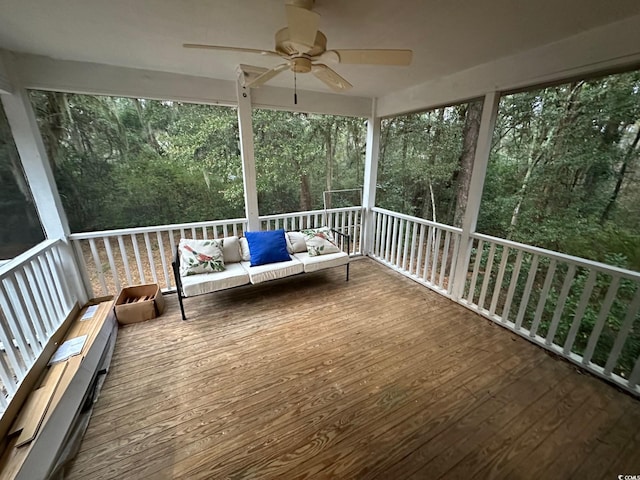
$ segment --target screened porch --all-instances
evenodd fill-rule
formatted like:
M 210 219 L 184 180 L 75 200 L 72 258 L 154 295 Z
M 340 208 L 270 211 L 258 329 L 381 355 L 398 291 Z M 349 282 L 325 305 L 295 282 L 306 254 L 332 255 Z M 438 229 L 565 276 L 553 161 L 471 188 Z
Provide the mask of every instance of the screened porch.
M 358 70 L 354 65 L 335 66 L 355 84 L 350 92 L 330 93 L 303 75 L 252 88 L 252 83 L 270 64 L 257 71 L 224 51 L 207 58 L 186 52 L 180 43 L 191 40 L 239 44 L 244 30 L 249 46 L 261 46 L 283 19 L 268 5 L 198 8 L 186 11 L 168 2 L 164 13 L 149 1 L 145 13 L 124 5 L 79 5 L 63 1 L 58 9 L 16 0 L 6 7 L 13 21 L 0 22 L 0 94 L 4 113 L 0 133 L 11 144 L 9 172 L 29 203 L 29 213 L 13 213 L 2 236 L 37 223 L 35 244 L 0 262 L 0 408 L 5 463 L 28 458 L 8 432 L 70 321 L 92 299 L 110 299 L 128 285 L 157 283 L 169 304 L 166 313 L 153 321 L 120 328 L 103 390 L 76 459 L 67 470 L 71 478 L 601 478 L 638 472 L 640 407 L 640 274 L 631 260 L 622 266 L 540 247 L 540 236 L 511 236 L 517 223 L 523 224 L 524 195 L 533 189 L 543 152 L 567 152 L 557 130 L 571 131 L 578 92 L 598 106 L 589 81 L 619 74 L 637 75 L 640 58 L 640 6 L 625 0 L 615 8 L 574 0 L 561 7 L 549 0 L 547 7 L 557 9 L 557 23 L 501 2 L 462 12 L 411 1 L 400 8 L 384 2 L 356 2 L 354 9 L 316 2 L 326 25 L 353 22 L 344 41 L 359 41 L 361 47 L 398 38 L 398 47 L 412 48 L 414 63 L 405 69 Z M 228 215 L 135 224 L 125 228 L 71 228 L 75 207 L 82 207 L 82 193 L 69 203 L 73 186 L 61 172 L 55 139 L 77 145 L 79 169 L 92 147 L 82 133 L 99 136 L 102 124 L 90 118 L 65 135 L 48 125 L 34 97 L 64 99 L 47 113 L 51 117 L 72 118 L 70 95 L 108 98 L 100 108 L 126 98 L 142 109 L 144 101 L 226 109 L 227 130 L 212 130 L 236 154 L 234 167 L 223 175 L 236 202 Z M 181 322 L 171 264 L 180 239 L 218 239 L 260 230 L 297 230 L 327 226 L 349 236 L 351 277 L 347 283 L 338 269 L 200 296 L 184 303 L 189 320 Z M 353 176 L 357 199 L 339 208 L 318 199 L 344 171 L 310 188 L 307 167 L 299 163 L 289 178 L 302 206 L 283 210 L 276 201 L 265 208 L 265 122 L 260 111 L 352 118 L 363 139 L 350 145 L 360 169 Z M 612 202 L 624 195 L 632 213 L 637 193 L 621 184 L 639 180 L 635 167 L 640 158 L 640 111 L 630 100 L 628 120 L 592 126 L 616 153 L 609 180 Z M 506 134 L 516 138 L 502 166 L 516 158 L 523 164 L 521 186 L 512 190 L 502 236 L 478 228 L 495 215 L 507 191 L 495 182 L 495 151 Z M 524 98 L 516 95 L 557 86 L 564 94 L 559 126 L 531 128 L 531 136 L 514 137 L 531 119 L 508 125 L 513 104 L 529 102 L 533 113 L 543 110 L 542 94 Z M 455 183 L 458 192 L 445 191 L 449 216 L 436 215 L 433 174 L 442 165 L 414 145 L 434 144 L 440 136 L 452 141 L 434 149 L 461 162 L 440 184 Z M 407 119 L 425 112 L 438 122 L 460 113 L 459 129 L 446 138 L 429 122 L 411 124 Z M 415 152 L 400 165 L 402 181 L 389 182 L 388 151 Z M 293 143 L 270 156 L 292 166 L 297 152 Z M 551 183 L 535 192 L 545 205 L 560 203 Z M 569 161 L 550 176 L 570 185 L 574 165 Z M 96 30 L 95 36 L 65 23 L 75 15 Z M 141 27 L 142 43 L 121 14 L 125 7 Z M 110 209 L 131 212 L 130 206 L 115 191 Z M 464 38 L 453 43 L 443 31 L 466 26 Z M 604 226 L 613 211 L 594 196 Z M 173 185 L 160 188 L 168 205 L 177 194 Z M 159 149 L 171 142 L 146 130 Z M 357 38 L 364 23 L 380 34 Z M 635 225 L 637 218 L 618 213 L 619 223 Z M 204 163 L 202 152 L 195 148 L 188 160 Z M 571 139 L 578 146 L 587 135 L 577 129 Z M 403 132 L 402 142 L 390 142 L 394 127 Z M 628 98 L 638 98 L 640 90 L 630 81 Z M 299 139 L 277 132 L 272 136 L 293 142 Z M 596 168 L 579 178 L 598 179 Z M 597 237 L 589 246 L 601 258 Z M 526 217 L 535 233 L 537 215 Z M 581 232 L 568 240 L 586 243 Z M 214 188 L 210 198 L 228 198 Z M 22 31 L 33 29 L 33 45 Z M 394 204 L 387 192 L 401 191 Z M 595 159 L 601 150 L 585 148 Z M 409 180 L 421 188 L 409 193 Z M 126 122 L 119 123 L 125 144 Z M 582 215 L 567 208 L 561 215 Z

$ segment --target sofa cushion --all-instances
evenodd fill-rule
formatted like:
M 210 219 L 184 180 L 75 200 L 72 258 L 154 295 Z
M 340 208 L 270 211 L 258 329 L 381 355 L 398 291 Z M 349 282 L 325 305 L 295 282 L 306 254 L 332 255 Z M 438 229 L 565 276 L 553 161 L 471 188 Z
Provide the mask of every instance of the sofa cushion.
M 226 265 L 225 271 L 213 273 L 208 273 L 184 277 L 182 280 L 182 288 L 184 297 L 188 297 L 207 293 L 248 284 L 250 283 L 250 279 L 246 270 L 242 267 L 240 263 L 231 263 Z
M 221 241 L 219 240 L 208 240 L 186 239 L 181 238 L 179 243 L 180 261 L 180 276 L 187 276 L 208 273 L 219 272 L 225 270 Z
M 290 256 L 287 250 L 285 237 L 285 233 L 283 229 L 266 231 L 245 232 L 250 252 L 250 262 L 252 267 L 273 263 L 282 262 L 286 262 L 290 260 Z
M 336 267 L 347 264 L 349 261 L 349 256 L 346 252 L 341 252 L 317 256 L 311 256 L 308 252 L 298 253 L 294 254 L 294 257 L 301 261 L 304 266 L 304 271 L 308 273 L 328 268 Z
M 242 261 L 240 247 L 239 239 L 236 235 L 222 238 L 223 256 L 225 264 L 232 263 L 238 263 Z
M 246 238 L 244 237 L 240 237 L 239 240 L 240 249 L 241 257 L 241 261 L 244 261 L 249 262 L 250 260 L 250 252 L 248 243 Z
M 248 272 L 251 283 L 256 284 L 271 280 L 282 278 L 304 272 L 304 265 L 297 259 L 293 257 L 290 257 L 289 261 L 256 266 L 251 266 L 249 262 L 242 262 L 241 264 Z
M 307 252 L 307 247 L 305 239 L 305 235 L 301 232 L 296 231 L 294 232 L 287 232 L 287 239 L 289 248 L 291 253 L 298 253 Z
M 322 227 L 324 228 L 302 230 L 303 235 L 304 233 L 308 254 L 312 256 L 331 254 L 340 252 L 340 250 L 336 244 L 331 233 L 331 230 L 327 227 Z

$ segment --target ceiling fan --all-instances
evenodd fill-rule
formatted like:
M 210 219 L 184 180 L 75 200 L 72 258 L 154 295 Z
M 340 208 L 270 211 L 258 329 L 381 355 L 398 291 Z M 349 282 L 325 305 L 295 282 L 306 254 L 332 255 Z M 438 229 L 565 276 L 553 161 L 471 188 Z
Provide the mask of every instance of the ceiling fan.
M 315 0 L 290 0 L 286 5 L 287 27 L 281 29 L 275 33 L 275 50 L 265 50 L 237 47 L 184 43 L 183 47 L 188 48 L 251 53 L 284 58 L 285 62 L 246 81 L 245 87 L 257 87 L 267 82 L 283 71 L 290 70 L 296 73 L 311 73 L 333 90 L 340 93 L 351 89 L 352 85 L 331 68 L 322 62 L 352 64 L 405 66 L 411 64 L 412 50 L 384 49 L 354 49 L 326 50 L 327 38 L 322 32 L 318 30 L 320 15 L 311 9 Z

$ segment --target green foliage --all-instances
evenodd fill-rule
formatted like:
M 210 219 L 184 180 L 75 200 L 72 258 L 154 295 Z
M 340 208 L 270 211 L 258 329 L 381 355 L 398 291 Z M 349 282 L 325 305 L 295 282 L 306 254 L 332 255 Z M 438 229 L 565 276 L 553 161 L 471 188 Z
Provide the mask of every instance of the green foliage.
M 186 104 L 176 102 L 77 95 L 34 91 L 31 95 L 72 231 L 85 231 L 244 217 L 244 195 L 237 114 L 234 108 Z M 260 214 L 280 213 L 322 207 L 323 190 L 361 187 L 364 165 L 365 123 L 360 119 L 255 110 L 254 122 Z
M 434 219 L 443 223 L 452 223 L 455 208 L 456 180 L 459 159 L 462 151 L 462 137 L 466 108 L 466 104 L 391 118 L 383 121 L 381 133 L 381 150 L 378 174 L 377 204 L 383 208 L 427 219 Z M 430 201 L 433 190 L 434 202 Z

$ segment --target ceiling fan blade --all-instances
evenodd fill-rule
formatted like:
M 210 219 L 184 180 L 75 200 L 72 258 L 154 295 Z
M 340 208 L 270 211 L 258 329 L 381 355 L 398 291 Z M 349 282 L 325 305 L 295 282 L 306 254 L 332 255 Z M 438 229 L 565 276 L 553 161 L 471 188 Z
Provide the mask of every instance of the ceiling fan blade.
M 245 83 L 245 86 L 249 88 L 257 87 L 265 83 L 283 71 L 289 69 L 290 65 L 286 63 L 277 66 L 271 69 L 260 75 L 254 79 Z
M 289 38 L 292 43 L 302 46 L 300 54 L 312 48 L 315 42 L 316 36 L 319 26 L 320 15 L 310 10 L 292 5 L 286 5 L 286 12 L 289 34 Z
M 312 73 L 320 80 L 336 92 L 340 93 L 348 90 L 352 88 L 352 86 L 349 82 L 327 66 L 323 64 L 314 64 L 312 67 Z
M 282 56 L 274 51 L 235 47 L 222 46 L 202 44 L 196 44 L 186 43 L 182 45 L 184 48 L 197 49 L 205 49 L 223 51 L 229 51 L 245 53 L 250 53 L 273 56 Z
M 323 53 L 320 58 L 330 61 L 336 61 L 336 55 L 338 63 L 347 64 L 359 64 L 405 66 L 410 64 L 412 60 L 412 50 L 382 49 L 351 49 L 341 50 L 331 50 Z

